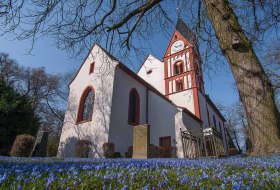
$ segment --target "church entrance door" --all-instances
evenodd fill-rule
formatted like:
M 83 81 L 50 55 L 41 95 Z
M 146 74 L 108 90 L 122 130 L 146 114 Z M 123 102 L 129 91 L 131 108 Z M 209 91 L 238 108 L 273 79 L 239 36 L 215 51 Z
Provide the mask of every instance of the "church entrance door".
M 165 137 L 160 137 L 159 140 L 159 145 L 165 149 L 164 154 L 161 156 L 165 158 L 170 158 L 171 156 L 171 136 L 167 136 Z

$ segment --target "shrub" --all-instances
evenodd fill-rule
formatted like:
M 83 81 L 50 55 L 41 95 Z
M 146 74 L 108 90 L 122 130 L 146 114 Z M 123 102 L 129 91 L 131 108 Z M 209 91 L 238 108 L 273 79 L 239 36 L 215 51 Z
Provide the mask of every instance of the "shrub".
M 239 154 L 239 153 L 238 149 L 234 148 L 229 148 L 228 153 L 229 156 L 234 156 Z
M 91 142 L 88 140 L 78 140 L 76 144 L 76 156 L 82 158 L 87 158 L 89 153 L 91 149 Z
M 114 156 L 114 144 L 109 142 L 105 143 L 104 143 L 102 147 L 103 151 L 103 156 L 106 158 L 113 158 Z
M 149 156 L 147 157 L 152 158 L 159 158 L 159 147 L 152 145 L 150 145 L 149 148 Z
M 16 136 L 16 138 L 13 144 L 10 154 L 11 156 L 20 157 L 28 157 L 30 156 L 34 146 L 35 142 L 35 137 L 32 136 L 27 134 L 24 134 Z
M 166 149 L 164 147 L 160 146 L 158 147 L 159 151 L 159 157 L 161 158 L 165 158 L 166 156 Z
M 121 154 L 119 153 L 121 152 L 115 152 L 113 157 L 116 158 L 122 158 Z
M 129 146 L 128 150 L 129 151 L 125 153 L 126 158 L 132 158 L 133 152 L 133 146 Z
M 58 150 L 59 142 L 58 138 L 54 137 L 51 137 L 48 142 L 47 147 L 47 155 L 51 157 L 53 157 L 57 155 Z

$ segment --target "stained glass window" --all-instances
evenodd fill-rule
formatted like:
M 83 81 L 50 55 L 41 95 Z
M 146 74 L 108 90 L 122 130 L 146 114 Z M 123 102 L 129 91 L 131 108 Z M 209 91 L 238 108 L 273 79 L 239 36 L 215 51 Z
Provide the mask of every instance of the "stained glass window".
M 86 121 L 90 121 L 92 117 L 93 112 L 94 98 L 94 90 L 92 88 L 88 87 L 84 92 L 81 98 L 80 104 L 78 112 L 77 122 Z
M 86 97 L 84 102 L 83 109 L 82 120 L 89 120 L 91 118 L 93 111 L 93 103 L 94 95 L 92 90 L 91 90 Z
M 213 116 L 213 120 L 215 129 L 217 129 L 216 123 L 216 119 L 214 115 Z
M 139 124 L 139 96 L 136 90 L 134 89 L 132 90 L 131 91 L 129 97 L 129 105 L 128 118 L 128 122 L 134 124 Z

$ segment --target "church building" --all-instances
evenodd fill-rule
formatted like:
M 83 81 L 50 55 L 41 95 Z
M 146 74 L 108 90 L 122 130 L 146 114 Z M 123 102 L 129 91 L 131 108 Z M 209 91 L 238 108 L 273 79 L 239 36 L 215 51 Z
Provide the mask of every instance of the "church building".
M 215 148 L 219 155 L 227 155 L 228 147 L 228 139 L 225 128 L 225 119 L 206 93 L 205 93 L 201 59 L 195 35 L 183 21 L 179 19 L 162 60 L 150 54 L 146 59 L 136 74 L 98 44 L 93 46 L 69 86 L 69 98 L 60 140 L 58 156 L 65 157 L 75 157 L 75 145 L 78 140 L 89 140 L 93 145 L 88 157 L 103 158 L 102 145 L 107 142 L 112 142 L 115 146 L 115 152 L 120 152 L 123 158 L 129 147 L 133 145 L 133 132 L 134 126 L 145 124 L 150 125 L 150 144 L 163 147 L 170 150 L 168 157 L 186 158 L 195 148 L 190 149 L 183 137 L 183 132 L 191 135 L 192 131 L 210 131 L 215 138 Z M 213 149 L 205 141 L 202 149 Z

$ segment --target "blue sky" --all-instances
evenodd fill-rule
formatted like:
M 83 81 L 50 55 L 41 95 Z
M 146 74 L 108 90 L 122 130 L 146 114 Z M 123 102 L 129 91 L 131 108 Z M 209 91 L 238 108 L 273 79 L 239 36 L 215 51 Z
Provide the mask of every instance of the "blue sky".
M 52 45 L 53 43 L 52 39 L 46 37 L 35 42 L 35 45 L 30 55 L 28 52 L 31 46 L 30 40 L 26 40 L 20 41 L 16 40 L 12 40 L 7 36 L 2 36 L 0 39 L 0 52 L 4 52 L 9 54 L 11 58 L 15 59 L 21 65 L 32 67 L 44 67 L 48 73 L 63 73 L 71 71 L 76 71 L 81 64 L 83 60 L 87 53 L 86 51 L 81 55 L 75 58 L 71 57 L 67 52 L 58 49 Z M 214 102 L 222 104 L 228 106 L 234 103 L 238 100 L 238 94 L 235 87 L 233 78 L 231 73 L 226 62 L 221 70 L 220 69 L 215 72 L 210 72 L 204 73 L 204 79 L 206 92 L 211 98 Z M 158 34 L 160 35 L 155 37 L 156 43 L 151 42 L 147 43 L 150 44 L 151 53 L 160 59 L 162 59 L 164 53 L 169 42 L 170 35 L 168 38 L 166 35 L 162 35 Z M 134 70 L 138 68 L 141 64 L 141 62 L 136 62 Z

